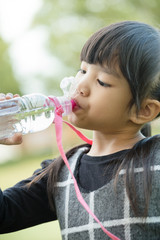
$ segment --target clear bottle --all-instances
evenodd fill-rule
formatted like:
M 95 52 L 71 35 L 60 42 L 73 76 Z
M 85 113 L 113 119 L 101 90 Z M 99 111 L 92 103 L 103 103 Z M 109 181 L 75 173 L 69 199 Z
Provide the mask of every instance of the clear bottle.
M 55 113 L 55 106 L 52 100 L 46 96 L 38 93 L 34 93 L 36 94 L 31 94 L 20 97 L 13 98 L 9 100 L 0 101 L 0 139 L 4 139 L 12 136 L 16 133 L 20 133 L 25 134 L 41 131 L 49 127 L 54 120 Z M 64 96 L 56 97 L 60 103 L 64 111 L 62 116 L 65 116 L 72 112 L 73 103 L 70 98 L 68 92 L 69 87 L 72 82 L 73 78 L 65 78 L 61 83 L 61 87 L 64 92 Z

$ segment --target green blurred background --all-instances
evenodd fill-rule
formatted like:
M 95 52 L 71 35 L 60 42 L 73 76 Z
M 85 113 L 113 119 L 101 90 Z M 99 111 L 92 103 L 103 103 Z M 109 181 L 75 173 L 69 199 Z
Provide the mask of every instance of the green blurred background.
M 33 0 L 0 0 L 0 91 L 5 93 L 9 92 L 18 93 L 22 95 L 33 92 L 41 92 L 47 95 L 57 95 L 62 94 L 59 88 L 59 83 L 62 78 L 66 76 L 75 75 L 80 63 L 79 58 L 79 54 L 83 45 L 90 35 L 98 29 L 111 23 L 124 20 L 133 20 L 142 21 L 158 27 L 160 23 L 160 0 L 93 0 Z M 42 132 L 25 136 L 22 144 L 18 146 L 0 146 L 1 157 L 0 158 L 0 181 L 2 189 L 11 186 L 18 181 L 29 176 L 38 168 L 42 160 L 55 157 L 58 154 L 54 132 L 54 126 L 50 126 L 48 129 Z M 58 222 L 52 222 L 28 229 L 13 233 L 0 236 L 0 240 L 48 240 L 52 239 L 59 240 L 61 239 Z M 67 149 L 75 145 L 80 143 L 80 141 L 71 130 L 64 126 L 63 131 L 63 140 L 64 148 Z M 152 123 L 153 129 L 152 134 L 159 133 L 159 121 Z M 90 133 L 84 131 L 84 133 L 91 137 Z

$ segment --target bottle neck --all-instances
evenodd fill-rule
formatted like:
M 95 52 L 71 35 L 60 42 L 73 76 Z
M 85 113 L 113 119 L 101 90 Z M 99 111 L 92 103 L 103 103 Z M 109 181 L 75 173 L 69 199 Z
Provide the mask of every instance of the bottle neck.
M 56 107 L 57 109 L 58 107 L 60 112 L 61 110 L 62 116 L 66 116 L 70 114 L 71 113 L 73 108 L 75 105 L 74 101 L 70 99 L 69 98 L 64 96 L 58 97 L 49 96 L 48 98 L 50 99 L 50 104 L 54 104 Z M 55 103 L 56 101 L 56 105 Z

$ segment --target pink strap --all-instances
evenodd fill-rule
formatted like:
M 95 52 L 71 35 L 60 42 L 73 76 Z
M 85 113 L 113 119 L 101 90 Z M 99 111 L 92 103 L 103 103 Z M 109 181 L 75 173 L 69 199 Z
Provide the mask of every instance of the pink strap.
M 64 123 L 68 125 L 71 129 L 73 129 L 78 136 L 84 141 L 89 144 L 92 145 L 92 141 L 93 140 L 89 139 L 78 130 L 71 124 L 68 122 L 63 120 Z
M 77 197 L 77 198 L 81 204 L 86 210 L 96 221 L 100 226 L 103 231 L 113 240 L 120 240 L 119 238 L 114 235 L 105 228 L 104 227 L 100 221 L 91 210 L 88 205 L 83 198 L 80 191 L 76 180 L 73 174 L 68 161 L 64 152 L 62 145 L 62 116 L 63 110 L 58 101 L 56 98 L 50 98 L 54 103 L 56 107 L 55 113 L 55 117 L 54 121 L 55 125 L 56 137 L 57 142 L 60 153 L 69 171 L 73 179 L 75 189 Z M 80 132 L 76 129 L 69 123 L 65 121 L 64 122 L 68 125 L 85 141 L 90 144 L 92 144 L 92 140 L 90 140 L 87 138 Z

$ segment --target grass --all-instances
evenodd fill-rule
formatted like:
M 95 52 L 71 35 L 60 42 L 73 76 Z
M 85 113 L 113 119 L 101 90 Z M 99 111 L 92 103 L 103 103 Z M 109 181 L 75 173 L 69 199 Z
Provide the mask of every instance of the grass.
M 25 156 L 25 159 L 14 161 L 4 164 L 0 164 L 0 181 L 2 190 L 6 188 L 11 186 L 21 180 L 30 176 L 34 171 L 40 167 L 40 162 L 45 159 L 45 157 L 35 158 L 30 158 L 27 162 L 27 158 Z M 52 240 L 61 240 L 61 236 L 58 221 L 53 221 L 55 222 L 51 222 L 43 224 L 23 230 L 12 233 L 0 235 L 0 240 Z
M 61 240 L 61 239 L 58 222 L 56 222 L 58 221 L 54 222 L 43 224 L 40 225 L 35 227 L 29 228 L 25 230 L 18 231 L 18 232 L 1 235 L 0 236 L 0 240 Z

